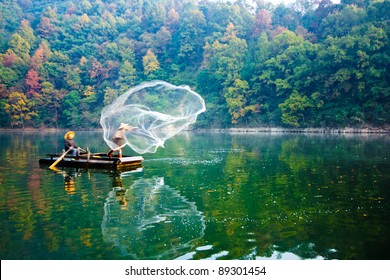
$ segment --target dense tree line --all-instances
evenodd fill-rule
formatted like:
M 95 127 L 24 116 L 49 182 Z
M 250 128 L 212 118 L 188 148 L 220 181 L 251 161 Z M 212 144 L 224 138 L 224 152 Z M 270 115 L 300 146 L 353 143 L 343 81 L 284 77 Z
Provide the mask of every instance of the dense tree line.
M 174 84 L 188 84 L 205 98 L 207 109 L 196 124 L 200 127 L 280 125 L 295 127 L 381 125 L 388 124 L 390 119 L 390 50 L 389 0 L 342 0 L 338 5 L 328 0 L 299 0 L 287 6 L 283 4 L 275 5 L 262 0 L 250 1 L 238 0 L 234 2 L 203 0 L 199 1 L 191 0 L 80 0 L 5 0 L 0 3 L 0 123 L 1 127 L 66 127 L 89 128 L 98 127 L 101 108 L 134 85 L 151 80 L 165 80 Z

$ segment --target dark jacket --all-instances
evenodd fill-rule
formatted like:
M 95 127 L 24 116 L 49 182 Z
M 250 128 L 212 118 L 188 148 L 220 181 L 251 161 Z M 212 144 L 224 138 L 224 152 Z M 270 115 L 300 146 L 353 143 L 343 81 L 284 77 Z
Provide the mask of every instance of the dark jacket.
M 69 139 L 65 139 L 64 144 L 64 145 L 65 150 L 68 150 L 70 148 L 78 148 L 74 141 Z

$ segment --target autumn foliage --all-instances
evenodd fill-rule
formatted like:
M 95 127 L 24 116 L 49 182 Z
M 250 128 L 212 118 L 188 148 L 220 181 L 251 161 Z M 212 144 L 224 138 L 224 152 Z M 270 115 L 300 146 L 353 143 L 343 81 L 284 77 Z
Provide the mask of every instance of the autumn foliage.
M 187 84 L 203 96 L 206 102 L 207 112 L 200 117 L 196 125 L 202 127 L 258 126 L 323 127 L 386 125 L 390 120 L 390 51 L 389 0 L 377 1 L 343 0 L 338 5 L 329 0 L 313 1 L 298 1 L 289 5 L 268 3 L 264 1 L 235 1 L 110 1 L 106 0 L 60 1 L 49 0 L 29 1 L 8 0 L 0 2 L 0 127 L 64 127 L 91 128 L 98 127 L 101 108 L 134 85 L 151 80 L 164 80 L 177 85 Z

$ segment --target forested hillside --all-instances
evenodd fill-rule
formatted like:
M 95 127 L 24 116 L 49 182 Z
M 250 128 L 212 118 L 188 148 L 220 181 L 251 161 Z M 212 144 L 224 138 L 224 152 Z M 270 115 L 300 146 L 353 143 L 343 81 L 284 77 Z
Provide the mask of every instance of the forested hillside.
M 337 5 L 328 0 L 299 0 L 289 5 L 276 5 L 260 0 L 250 1 L 134 0 L 1 0 L 0 8 L 0 127 L 39 127 L 88 128 L 99 127 L 100 109 L 131 87 L 145 81 L 164 80 L 177 85 L 187 84 L 204 97 L 208 111 L 200 116 L 196 126 L 205 128 L 239 126 L 336 127 L 346 126 L 383 125 L 390 123 L 390 23 L 390 0 L 343 0 Z

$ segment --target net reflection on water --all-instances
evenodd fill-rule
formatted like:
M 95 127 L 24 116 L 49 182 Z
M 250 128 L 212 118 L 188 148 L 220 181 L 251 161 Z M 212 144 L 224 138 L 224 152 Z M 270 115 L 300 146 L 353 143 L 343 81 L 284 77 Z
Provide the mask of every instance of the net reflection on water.
M 129 187 L 115 187 L 109 192 L 104 205 L 104 217 L 101 225 L 103 238 L 104 242 L 108 243 L 119 249 L 123 257 L 138 259 L 171 259 L 179 256 L 191 250 L 194 241 L 200 238 L 204 235 L 205 226 L 204 217 L 193 202 L 190 202 L 177 191 L 164 183 L 164 178 L 160 177 L 154 177 L 148 179 L 142 178 L 137 180 Z

